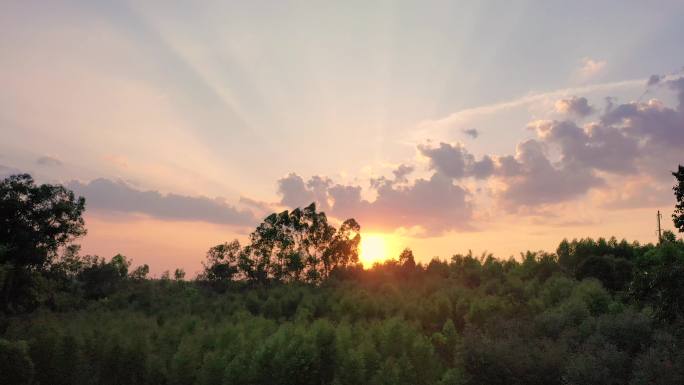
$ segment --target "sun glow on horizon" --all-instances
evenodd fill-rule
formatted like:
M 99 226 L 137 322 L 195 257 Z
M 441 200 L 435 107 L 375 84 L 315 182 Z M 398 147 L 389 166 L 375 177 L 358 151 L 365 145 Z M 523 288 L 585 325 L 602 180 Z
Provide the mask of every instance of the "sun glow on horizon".
M 370 268 L 375 262 L 382 262 L 389 259 L 398 257 L 398 243 L 393 235 L 374 233 L 369 234 L 362 234 L 361 237 L 359 259 L 365 268 Z

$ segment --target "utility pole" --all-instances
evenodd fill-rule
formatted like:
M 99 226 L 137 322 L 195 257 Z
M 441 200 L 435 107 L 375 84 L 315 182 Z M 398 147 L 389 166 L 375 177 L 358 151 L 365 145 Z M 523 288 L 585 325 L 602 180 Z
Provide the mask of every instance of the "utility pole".
M 661 222 L 661 218 L 662 216 L 659 210 L 657 212 L 657 222 L 658 240 L 658 244 L 660 245 L 662 241 Z

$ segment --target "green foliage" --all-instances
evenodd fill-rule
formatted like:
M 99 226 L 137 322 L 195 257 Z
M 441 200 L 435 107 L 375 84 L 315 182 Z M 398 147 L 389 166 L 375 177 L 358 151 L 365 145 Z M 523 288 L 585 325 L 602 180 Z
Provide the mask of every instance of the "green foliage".
M 31 384 L 34 374 L 34 366 L 28 354 L 28 347 L 25 341 L 19 341 L 13 342 L 0 338 L 0 379 L 4 385 L 26 385 Z
M 475 288 L 461 278 L 462 264 L 445 264 L 449 274 L 435 277 L 419 264 L 411 279 L 406 279 L 399 268 L 382 274 L 383 265 L 349 279 L 328 281 L 325 285 L 280 284 L 258 287 L 238 283 L 219 292 L 199 282 L 125 279 L 106 297 L 90 300 L 65 313 L 37 312 L 27 317 L 8 318 L 3 338 L 9 341 L 28 341 L 27 358 L 35 367 L 34 383 L 153 384 L 360 384 L 482 384 L 645 383 L 654 377 L 653 364 L 662 370 L 681 361 L 681 336 L 667 334 L 668 344 L 659 345 L 666 327 L 649 316 L 648 307 L 640 311 L 635 304 L 614 305 L 622 301 L 594 279 L 580 281 L 557 273 L 542 283 L 518 262 L 474 262 L 471 272 L 479 271 L 481 284 Z M 497 292 L 486 289 L 491 279 L 501 283 Z M 490 275 L 493 268 L 484 266 L 499 263 L 501 272 Z M 523 286 L 515 296 L 510 295 L 512 288 Z
M 663 242 L 660 246 L 649 251 L 637 259 L 636 264 L 637 273 L 632 284 L 632 293 L 635 298 L 654 307 L 657 316 L 662 319 L 671 320 L 684 317 L 684 277 L 684 243 L 680 240 L 673 242 Z
M 69 243 L 79 230 L 55 242 L 56 248 L 29 243 L 31 254 L 43 247 L 45 260 L 30 266 L 17 264 L 16 244 L 0 239 L 0 286 L 16 288 L 11 307 L 0 317 L 0 384 L 338 384 L 445 384 L 679 384 L 684 382 L 684 243 L 668 232 L 658 246 L 599 238 L 562 241 L 555 253 L 525 252 L 517 259 L 500 260 L 489 254 L 454 255 L 449 261 L 433 258 L 428 264 L 417 263 L 411 249 L 404 250 L 397 260 L 385 261 L 366 271 L 358 265 L 359 224 L 349 219 L 336 230 L 314 206 L 272 214 L 251 235 L 246 247 L 235 241 L 210 248 L 202 275 L 186 282 L 184 270 L 167 271 L 158 279 L 150 279 L 148 265 L 132 268 L 131 261 L 119 253 L 110 259 L 81 254 L 78 246 Z M 32 181 L 20 178 L 2 184 L 21 191 L 32 191 Z M 75 203 L 68 192 L 58 189 L 67 206 Z M 12 207 L 13 195 L 9 193 L 0 207 Z

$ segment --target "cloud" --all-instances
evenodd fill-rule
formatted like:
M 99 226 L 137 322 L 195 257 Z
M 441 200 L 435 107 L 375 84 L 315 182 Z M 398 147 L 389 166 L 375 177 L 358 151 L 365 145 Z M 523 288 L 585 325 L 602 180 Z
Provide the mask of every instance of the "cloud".
M 278 189 L 283 201 L 299 203 L 289 207 L 300 207 L 314 200 L 320 207 L 322 199 L 332 202 L 328 212 L 338 218 L 354 217 L 362 226 L 376 230 L 390 231 L 400 228 L 420 228 L 423 236 L 435 235 L 451 230 L 465 230 L 471 228 L 472 207 L 467 189 L 453 184 L 451 178 L 435 173 L 428 179 L 418 179 L 407 185 L 400 185 L 398 179 L 377 178 L 371 184 L 376 193 L 376 198 L 371 201 L 363 198 L 361 186 L 325 183 L 325 195 L 316 196 L 314 189 L 322 187 L 314 180 L 324 180 L 330 182 L 328 178 L 314 177 L 307 182 L 296 174 L 292 173 L 279 181 L 279 185 L 288 187 Z M 285 194 L 291 194 L 297 191 L 306 197 L 295 201 L 292 196 L 285 197 Z M 315 198 L 306 202 L 307 198 Z
M 243 205 L 254 209 L 260 214 L 269 214 L 277 210 L 272 203 L 257 200 L 244 196 L 240 196 L 239 203 Z
M 281 197 L 280 203 L 291 208 L 303 207 L 313 202 L 317 203 L 318 208 L 325 211 L 330 208 L 327 197 L 327 190 L 332 182 L 327 178 L 316 176 L 312 177 L 306 184 L 303 179 L 295 173 L 291 173 L 284 177 L 278 180 L 278 192 Z
M 474 139 L 478 137 L 479 135 L 479 134 L 478 130 L 474 128 L 469 128 L 471 129 L 462 129 L 462 133 Z
M 599 205 L 605 208 L 613 209 L 655 208 L 666 206 L 670 206 L 674 204 L 674 197 L 670 186 L 660 184 L 649 178 L 632 178 L 618 181 L 620 188 L 614 188 L 598 191 L 595 198 Z
M 661 81 L 663 77 L 660 75 L 655 74 L 650 76 L 647 82 L 647 87 L 649 87 L 657 84 Z
M 138 190 L 121 181 L 116 181 L 100 178 L 87 183 L 72 181 L 66 184 L 67 188 L 71 189 L 77 194 L 85 197 L 87 209 L 102 210 L 108 211 L 145 214 L 159 219 L 168 220 L 199 221 L 220 224 L 246 226 L 255 224 L 256 220 L 251 212 L 239 210 L 220 199 L 212 199 L 205 197 L 197 197 L 174 194 L 162 194 L 156 191 L 144 191 Z
M 20 174 L 23 172 L 20 170 L 15 168 L 2 165 L 0 165 L 0 178 L 4 178 L 8 177 L 12 175 Z
M 537 132 L 538 144 L 524 143 L 514 159 L 506 158 L 499 159 L 497 175 L 525 175 L 525 163 L 536 164 L 537 173 L 528 171 L 528 178 L 514 177 L 505 181 L 507 188 L 502 197 L 511 203 L 528 204 L 551 202 L 553 195 L 544 193 L 540 196 L 534 193 L 536 183 L 563 187 L 561 191 L 547 190 L 556 195 L 556 200 L 571 199 L 599 186 L 606 208 L 651 207 L 664 201 L 671 177 L 669 170 L 683 161 L 682 152 L 684 145 L 684 77 L 675 78 L 659 77 L 661 83 L 677 93 L 679 103 L 676 108 L 667 107 L 661 101 L 653 100 L 610 105 L 598 120 L 581 127 L 571 121 L 536 121 L 529 126 Z M 558 150 L 560 158 L 558 162 L 553 163 L 541 152 L 544 145 Z M 649 182 L 625 184 L 625 180 L 630 180 L 635 177 L 646 178 Z M 609 182 L 598 176 L 597 171 L 613 178 Z
M 555 107 L 557 112 L 570 115 L 573 115 L 577 117 L 585 117 L 592 114 L 594 112 L 594 108 L 588 104 L 588 100 L 584 97 L 580 97 L 572 96 L 574 97 L 559 100 L 555 103 Z
M 128 168 L 129 166 L 129 162 L 128 158 L 122 155 L 115 155 L 109 154 L 104 156 L 103 155 L 103 160 L 119 168 L 124 169 Z
M 330 208 L 329 212 L 337 218 L 354 217 L 363 225 L 374 229 L 421 228 L 423 235 L 435 235 L 450 231 L 465 231 L 473 228 L 475 201 L 467 188 L 488 193 L 501 208 L 518 214 L 534 216 L 541 212 L 552 212 L 568 203 L 580 203 L 580 198 L 593 197 L 596 207 L 615 209 L 658 206 L 667 200 L 670 179 L 669 170 L 683 161 L 681 150 L 684 146 L 684 78 L 660 77 L 659 85 L 675 91 L 680 102 L 676 108 L 668 107 L 659 101 L 619 103 L 613 102 L 594 120 L 581 126 L 574 120 L 595 112 L 584 97 L 575 96 L 561 99 L 554 107 L 566 113 L 566 120 L 538 120 L 529 124 L 537 137 L 518 143 L 514 155 L 487 154 L 477 159 L 463 144 L 442 142 L 418 145 L 416 150 L 428 160 L 429 177 L 409 181 L 407 177 L 415 169 L 411 164 L 402 164 L 393 172 L 394 178 L 381 177 L 372 179 L 370 185 L 375 198 L 368 199 L 361 186 L 337 184 L 325 177 L 314 177 L 307 181 L 293 173 L 279 181 L 279 191 L 283 203 L 299 206 L 315 201 Z M 557 221 L 557 225 L 579 225 L 578 220 Z M 468 179 L 468 188 L 458 185 L 458 181 Z
M 595 76 L 604 70 L 607 64 L 606 60 L 596 60 L 588 57 L 582 58 L 582 64 L 578 71 L 579 76 L 583 79 L 588 79 Z
M 516 155 L 503 157 L 499 160 L 500 164 L 497 172 L 505 186 L 497 195 L 503 205 L 511 211 L 517 211 L 521 206 L 526 207 L 557 203 L 576 198 L 584 194 L 592 188 L 603 185 L 603 181 L 595 175 L 590 168 L 582 167 L 576 164 L 564 164 L 559 166 L 552 164 L 546 155 L 542 143 L 532 139 L 521 143 L 517 146 Z
M 665 83 L 669 88 L 677 93 L 679 104 L 677 108 L 680 114 L 684 114 L 684 76 L 679 78 L 670 80 Z
M 484 156 L 481 160 L 476 160 L 474 156 L 467 151 L 463 145 L 459 144 L 454 145 L 442 142 L 438 147 L 434 147 L 426 145 L 418 145 L 419 152 L 430 160 L 430 168 L 445 176 L 456 179 L 471 177 L 482 179 L 489 177 L 492 173 L 494 167 L 492 159 L 488 156 Z
M 645 80 L 642 78 L 636 79 L 614 82 L 587 85 L 525 95 L 521 97 L 497 103 L 460 110 L 440 119 L 428 120 L 421 122 L 414 134 L 417 141 L 423 141 L 425 137 L 434 137 L 435 134 L 439 134 L 439 130 L 465 124 L 476 118 L 495 114 L 510 110 L 564 97 L 572 95 L 601 92 L 639 87 L 643 87 Z
M 403 164 L 402 164 L 396 168 L 398 169 L 393 170 L 394 178 L 395 176 L 395 181 L 399 183 L 403 183 L 407 182 L 407 176 L 413 172 L 414 171 L 414 167 L 409 165 Z
M 376 199 L 372 201 L 361 199 L 361 187 L 355 186 L 334 185 L 330 190 L 330 195 L 334 203 L 332 211 L 337 217 L 355 217 L 362 225 L 377 229 L 393 230 L 399 228 L 407 228 L 418 227 L 423 230 L 422 235 L 428 236 L 437 235 L 450 230 L 468 230 L 472 228 L 471 222 L 473 210 L 468 191 L 463 187 L 453 184 L 452 179 L 436 173 L 428 179 L 417 179 L 413 184 L 406 186 L 398 186 L 391 184 L 378 185 Z
M 629 173 L 635 171 L 634 158 L 639 154 L 638 139 L 627 136 L 624 132 L 597 124 L 588 125 L 588 129 L 581 128 L 571 121 L 539 121 L 531 123 L 531 127 L 535 129 L 539 138 L 546 143 L 559 146 L 561 156 L 561 163 L 566 166 L 575 166 L 589 168 L 616 173 Z
M 43 166 L 60 166 L 62 165 L 62 161 L 55 157 L 51 156 L 40 156 L 36 161 L 37 164 Z
M 601 118 L 598 124 L 606 132 L 617 132 L 638 142 L 638 152 L 632 159 L 641 173 L 652 175 L 662 180 L 671 178 L 667 170 L 682 162 L 682 148 L 684 148 L 684 77 L 681 77 L 661 82 L 666 86 L 677 93 L 679 102 L 676 108 L 668 107 L 658 100 L 652 99 L 645 102 L 633 102 L 612 106 Z

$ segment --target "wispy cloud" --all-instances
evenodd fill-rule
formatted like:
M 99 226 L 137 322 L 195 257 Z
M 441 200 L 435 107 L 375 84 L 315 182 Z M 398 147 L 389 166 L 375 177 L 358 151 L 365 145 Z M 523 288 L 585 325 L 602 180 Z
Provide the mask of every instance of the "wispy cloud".
M 36 163 L 41 166 L 60 166 L 62 165 L 62 161 L 56 157 L 55 156 L 51 156 L 45 155 L 47 156 L 42 156 L 37 159 Z
M 574 95 L 633 88 L 643 87 L 647 80 L 643 78 L 587 85 L 576 87 L 572 87 L 537 93 L 533 93 L 509 100 L 496 103 L 459 110 L 442 118 L 433 120 L 426 120 L 418 124 L 418 129 L 413 131 L 410 138 L 410 143 L 419 143 L 430 137 L 438 137 L 445 134 L 445 131 L 457 126 L 466 124 L 476 118 L 483 116 L 498 114 L 518 108 L 526 107 L 531 105 Z

